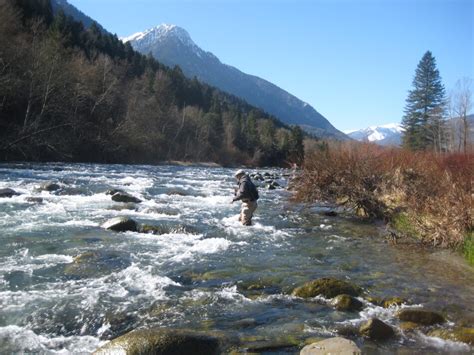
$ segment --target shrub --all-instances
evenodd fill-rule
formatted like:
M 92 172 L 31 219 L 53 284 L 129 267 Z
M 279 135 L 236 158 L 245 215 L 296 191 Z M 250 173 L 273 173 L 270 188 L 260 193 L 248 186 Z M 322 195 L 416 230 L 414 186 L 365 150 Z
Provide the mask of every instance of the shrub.
M 457 248 L 463 246 L 465 233 L 472 229 L 473 220 L 472 203 L 472 178 L 474 174 L 474 154 L 435 154 L 431 152 L 414 152 L 397 148 L 386 148 L 367 143 L 344 142 L 325 144 L 307 154 L 302 175 L 298 183 L 296 200 L 309 202 L 323 200 L 334 202 L 353 209 L 360 215 L 373 218 L 382 218 L 401 233 L 418 237 L 422 242 L 437 246 Z

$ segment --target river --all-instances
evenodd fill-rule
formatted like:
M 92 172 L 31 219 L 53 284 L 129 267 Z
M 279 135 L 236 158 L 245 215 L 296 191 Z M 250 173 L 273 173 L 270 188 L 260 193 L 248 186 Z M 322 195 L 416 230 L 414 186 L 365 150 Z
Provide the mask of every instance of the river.
M 242 348 L 264 353 L 297 353 L 306 339 L 332 337 L 343 327 L 358 325 L 374 315 L 398 329 L 397 307 L 385 309 L 366 302 L 363 311 L 353 313 L 336 311 L 318 299 L 303 300 L 289 295 L 294 287 L 316 278 L 329 276 L 348 280 L 362 287 L 368 295 L 379 297 L 398 296 L 407 299 L 412 307 L 424 306 L 442 312 L 449 320 L 445 327 L 472 322 L 474 318 L 474 274 L 462 259 L 448 253 L 432 252 L 417 248 L 390 245 L 382 236 L 379 227 L 356 219 L 344 212 L 330 218 L 323 214 L 327 207 L 315 205 L 307 206 L 290 202 L 291 193 L 284 189 L 268 190 L 261 187 L 259 205 L 252 227 L 242 227 L 237 220 L 239 205 L 230 203 L 235 183 L 231 169 L 170 166 L 14 163 L 0 165 L 0 188 L 12 188 L 22 195 L 0 199 L 0 353 L 25 352 L 53 353 L 91 352 L 109 340 L 130 330 L 142 327 L 162 327 L 220 332 L 240 340 Z M 384 343 L 377 343 L 359 338 L 353 338 L 366 354 L 432 353 L 470 353 L 473 349 L 462 343 L 441 340 L 416 331 L 412 333 L 399 332 L 399 337 Z M 143 224 L 163 226 L 164 234 L 156 235 L 133 232 L 117 233 L 100 228 L 105 221 L 116 216 L 128 216 Z M 105 192 L 112 188 L 122 189 L 144 201 L 135 205 L 113 202 Z M 38 186 L 45 181 L 58 182 L 62 189 L 52 192 L 38 190 Z M 79 268 L 73 259 L 81 254 L 86 261 Z M 261 169 L 282 176 L 284 170 Z M 287 180 L 280 178 L 279 183 L 284 186 Z

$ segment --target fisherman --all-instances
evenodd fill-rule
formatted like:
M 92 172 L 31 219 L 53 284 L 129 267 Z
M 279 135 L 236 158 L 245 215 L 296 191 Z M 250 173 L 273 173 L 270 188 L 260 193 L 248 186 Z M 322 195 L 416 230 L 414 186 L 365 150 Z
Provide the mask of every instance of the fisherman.
M 242 201 L 241 212 L 239 217 L 239 221 L 246 226 L 250 226 L 252 223 L 252 217 L 257 207 L 257 201 L 259 197 L 258 192 L 256 187 L 251 180 L 244 170 L 240 169 L 234 175 L 238 182 L 238 187 L 235 191 L 235 196 L 232 201 L 232 203 L 236 201 L 241 200 Z

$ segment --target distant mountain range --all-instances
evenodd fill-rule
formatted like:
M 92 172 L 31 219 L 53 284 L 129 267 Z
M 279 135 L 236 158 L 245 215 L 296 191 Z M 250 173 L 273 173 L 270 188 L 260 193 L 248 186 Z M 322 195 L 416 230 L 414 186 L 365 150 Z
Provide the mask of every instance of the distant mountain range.
M 253 75 L 245 74 L 236 68 L 221 62 L 214 54 L 205 51 L 195 44 L 186 30 L 177 26 L 164 24 L 136 34 L 121 39 L 125 42 L 130 42 L 133 48 L 144 54 L 151 54 L 159 61 L 169 66 L 179 65 L 185 75 L 191 78 L 196 77 L 202 81 L 245 100 L 249 103 L 260 108 L 276 117 L 286 124 L 299 125 L 308 132 L 320 137 L 340 139 L 348 139 L 346 135 L 339 131 L 324 117 L 308 104 L 270 82 Z
M 401 139 L 403 131 L 401 124 L 394 123 L 378 126 L 372 126 L 364 129 L 347 131 L 344 132 L 351 138 L 360 141 L 372 142 L 381 145 L 393 145 L 397 146 L 401 144 Z
M 368 128 L 357 130 L 349 130 L 343 132 L 351 138 L 358 141 L 372 142 L 380 145 L 389 146 L 397 146 L 401 145 L 403 130 L 401 124 L 394 123 L 378 126 L 372 126 Z M 452 142 L 453 146 L 459 146 L 462 129 L 462 121 L 458 118 L 454 118 L 447 121 L 447 129 L 451 132 Z M 467 116 L 469 128 L 468 140 L 472 143 L 474 142 L 474 114 L 472 114 Z

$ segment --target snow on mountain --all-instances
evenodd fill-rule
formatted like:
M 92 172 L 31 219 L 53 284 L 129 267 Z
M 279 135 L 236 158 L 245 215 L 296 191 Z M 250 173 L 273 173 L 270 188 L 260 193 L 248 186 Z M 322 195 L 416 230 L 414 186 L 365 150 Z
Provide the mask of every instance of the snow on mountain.
M 263 110 L 273 115 L 284 123 L 292 125 L 298 125 L 307 131 L 319 137 L 330 137 L 342 140 L 349 138 L 332 126 L 330 122 L 310 105 L 306 103 L 270 82 L 256 76 L 244 73 L 234 67 L 223 63 L 213 54 L 202 49 L 194 43 L 187 31 L 175 25 L 162 24 L 148 30 L 136 33 L 127 37 L 121 38 L 122 41 L 130 43 L 134 49 L 144 54 L 151 54 L 160 62 L 171 67 L 178 65 L 186 76 L 190 78 L 196 77 L 201 81 L 234 95 Z
M 400 145 L 401 141 L 401 137 L 403 132 L 403 128 L 401 124 L 395 123 L 388 124 L 379 126 L 372 126 L 364 129 L 356 130 L 351 130 L 343 132 L 352 138 L 359 141 L 366 141 L 371 142 L 382 145 Z

